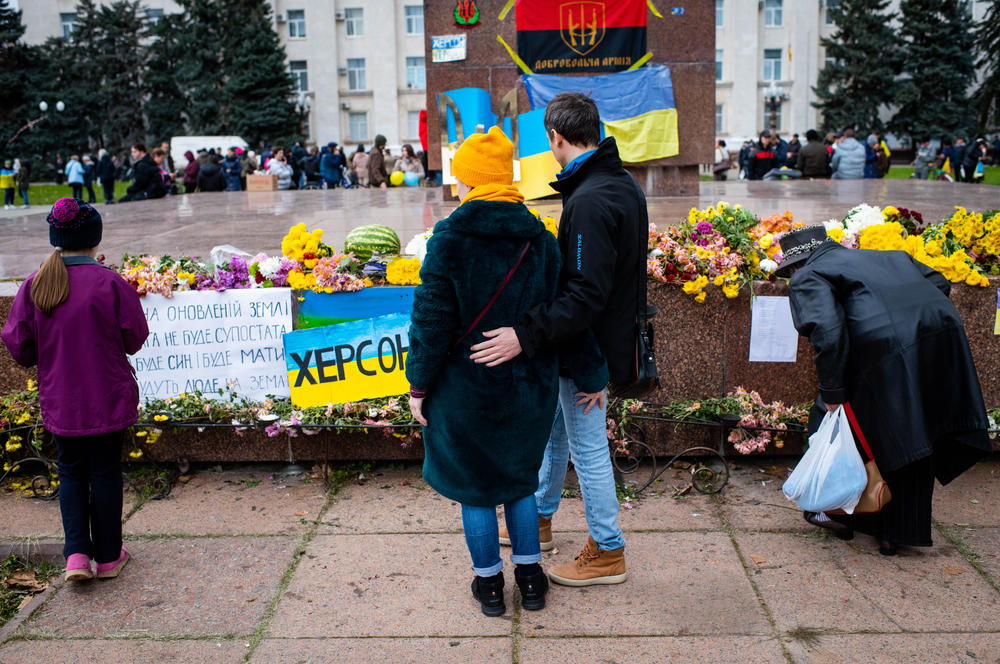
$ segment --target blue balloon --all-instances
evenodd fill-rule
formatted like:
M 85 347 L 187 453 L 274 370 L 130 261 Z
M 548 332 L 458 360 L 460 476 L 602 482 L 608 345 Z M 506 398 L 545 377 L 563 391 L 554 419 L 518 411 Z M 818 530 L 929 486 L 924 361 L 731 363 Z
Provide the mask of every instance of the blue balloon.
M 418 184 L 419 178 L 417 174 L 412 172 L 406 172 L 404 176 L 404 181 L 406 185 L 410 186 L 414 186 Z

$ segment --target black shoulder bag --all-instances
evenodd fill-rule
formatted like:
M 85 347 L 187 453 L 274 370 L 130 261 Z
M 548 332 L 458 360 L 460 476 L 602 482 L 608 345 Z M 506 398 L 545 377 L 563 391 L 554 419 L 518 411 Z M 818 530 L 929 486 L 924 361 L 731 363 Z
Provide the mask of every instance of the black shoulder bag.
M 615 398 L 632 399 L 640 399 L 659 387 L 659 382 L 654 349 L 654 329 L 650 320 L 658 311 L 657 307 L 648 305 L 647 300 L 646 250 L 647 236 L 644 232 L 639 252 L 640 266 L 635 325 L 635 347 L 631 373 L 628 380 L 609 385 L 610 395 Z

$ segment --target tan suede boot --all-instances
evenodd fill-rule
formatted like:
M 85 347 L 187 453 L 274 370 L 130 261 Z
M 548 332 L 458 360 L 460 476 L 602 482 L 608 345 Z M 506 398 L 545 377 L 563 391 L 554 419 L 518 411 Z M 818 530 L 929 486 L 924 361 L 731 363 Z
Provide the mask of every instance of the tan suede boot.
M 539 538 L 541 551 L 548 551 L 552 549 L 554 545 L 551 526 L 552 519 L 539 516 Z M 504 524 L 499 526 L 499 541 L 501 545 L 510 546 L 511 544 L 508 531 Z
M 594 540 L 588 535 L 587 544 L 573 562 L 568 563 L 551 568 L 547 572 L 551 580 L 556 583 L 569 586 L 587 586 L 601 584 L 617 584 L 622 583 L 627 579 L 624 552 L 624 547 L 610 551 L 600 550 Z

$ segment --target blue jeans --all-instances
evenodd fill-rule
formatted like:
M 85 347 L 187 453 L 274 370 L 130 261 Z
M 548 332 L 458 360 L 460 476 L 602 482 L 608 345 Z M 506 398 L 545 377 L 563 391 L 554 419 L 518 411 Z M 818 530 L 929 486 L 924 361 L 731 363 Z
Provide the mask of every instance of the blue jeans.
M 583 414 L 583 407 L 575 405 L 576 395 L 580 391 L 575 382 L 568 378 L 560 377 L 559 400 L 550 437 L 539 473 L 539 487 L 535 494 L 539 515 L 549 519 L 559 508 L 568 462 L 571 456 L 577 474 L 584 502 L 586 519 L 590 534 L 601 550 L 614 550 L 625 546 L 625 541 L 616 519 L 619 509 L 606 429 L 606 411 L 595 406 L 588 414 Z
M 124 430 L 107 434 L 75 437 L 54 436 L 58 451 L 59 499 L 65 538 L 64 557 L 80 552 L 100 563 L 114 562 L 119 558 L 122 545 L 122 511 L 123 505 L 121 459 Z
M 19 193 L 22 199 L 24 205 L 30 205 L 29 200 L 28 189 L 19 189 Z
M 473 570 L 479 577 L 491 577 L 501 572 L 503 565 L 500 555 L 499 538 L 499 529 L 495 507 L 473 506 L 462 504 L 462 516 L 465 538 L 473 563 Z M 534 495 L 529 495 L 504 505 L 505 519 L 512 545 L 511 562 L 517 565 L 536 563 L 542 561 L 538 533 L 538 514 Z

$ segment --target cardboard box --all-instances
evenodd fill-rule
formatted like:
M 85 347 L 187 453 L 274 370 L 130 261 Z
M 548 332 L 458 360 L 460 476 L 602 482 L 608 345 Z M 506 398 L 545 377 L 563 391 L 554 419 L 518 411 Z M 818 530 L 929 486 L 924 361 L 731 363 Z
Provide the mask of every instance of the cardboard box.
M 278 190 L 278 175 L 256 174 L 247 174 L 247 192 L 264 191 L 274 191 Z

